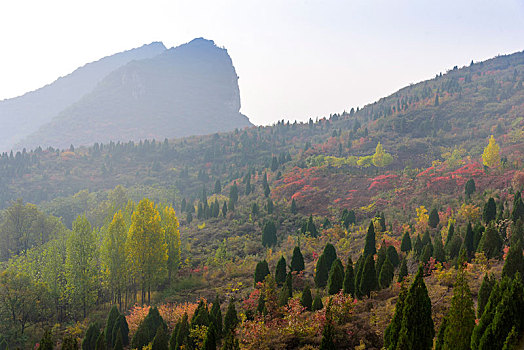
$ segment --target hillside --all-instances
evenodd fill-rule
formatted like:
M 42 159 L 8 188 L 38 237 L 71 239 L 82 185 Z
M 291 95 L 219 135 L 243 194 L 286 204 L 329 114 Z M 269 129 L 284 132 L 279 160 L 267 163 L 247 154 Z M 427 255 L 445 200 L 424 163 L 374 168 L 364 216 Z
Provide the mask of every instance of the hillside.
M 26 146 L 19 144 L 21 140 L 37 130 L 42 125 L 47 123 L 60 112 L 79 100 L 85 95 L 93 90 L 97 84 L 111 72 L 134 60 L 139 60 L 156 56 L 165 50 L 164 44 L 155 42 L 144 46 L 112 55 L 86 65 L 65 76 L 58 79 L 54 82 L 41 88 L 18 97 L 0 101 L 0 120 L 3 126 L 0 132 L 0 151 L 7 151 L 14 148 L 16 144 L 20 145 L 19 150 Z
M 0 199 L 3 205 L 0 226 L 0 344 L 5 339 L 11 346 L 32 347 L 49 333 L 57 343 L 98 337 L 102 325 L 120 319 L 106 345 L 115 339 L 118 329 L 129 338 L 130 348 L 139 348 L 151 342 L 199 348 L 256 349 L 380 349 L 394 342 L 411 342 L 405 348 L 428 349 L 445 342 L 452 349 L 459 340 L 463 349 L 514 349 L 524 330 L 521 313 L 512 312 L 524 308 L 524 224 L 524 87 L 524 51 L 449 71 L 403 89 L 372 104 L 304 123 L 280 121 L 273 125 L 175 139 L 161 138 L 127 142 L 95 143 L 92 147 L 36 148 L 30 152 L 3 153 L 0 158 Z M 131 63 L 114 73 L 117 81 L 130 66 L 146 68 L 151 60 L 173 61 L 169 50 L 154 59 Z M 22 297 L 13 308 L 9 292 L 17 287 Z
M 240 113 L 240 96 L 236 73 L 231 60 L 226 50 L 216 46 L 212 40 L 196 39 L 188 43 L 165 51 L 155 57 L 131 62 L 108 75 L 87 95 L 62 111 L 57 116 L 20 142 L 19 146 L 30 148 L 50 146 L 64 148 L 74 145 L 89 145 L 95 142 L 124 141 L 137 141 L 145 139 L 159 139 L 206 134 L 223 131 L 227 131 L 252 125 L 246 117 Z

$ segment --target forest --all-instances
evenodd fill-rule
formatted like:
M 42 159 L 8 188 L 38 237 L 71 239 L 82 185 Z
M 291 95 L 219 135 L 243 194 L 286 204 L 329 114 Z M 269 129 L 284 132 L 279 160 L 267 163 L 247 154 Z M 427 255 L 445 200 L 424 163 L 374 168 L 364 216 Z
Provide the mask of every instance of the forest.
M 41 148 L 1 154 L 0 164 L 0 349 L 493 349 L 517 349 L 523 344 L 524 322 L 524 201 L 524 52 L 454 68 L 430 80 L 414 84 L 369 105 L 302 123 L 282 120 L 271 126 L 257 126 L 231 132 L 161 141 L 120 142 L 62 149 Z

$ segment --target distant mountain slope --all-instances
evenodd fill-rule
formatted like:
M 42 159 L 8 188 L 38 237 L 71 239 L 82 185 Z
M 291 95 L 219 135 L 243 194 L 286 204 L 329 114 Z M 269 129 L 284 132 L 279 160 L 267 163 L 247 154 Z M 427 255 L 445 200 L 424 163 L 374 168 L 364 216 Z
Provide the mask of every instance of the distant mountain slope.
M 15 98 L 0 101 L 0 122 L 2 126 L 0 130 L 0 150 L 5 151 L 10 149 L 23 138 L 35 131 L 42 125 L 48 122 L 60 112 L 77 101 L 83 96 L 93 90 L 98 83 L 111 72 L 133 60 L 137 60 L 154 57 L 166 50 L 161 42 L 154 42 L 149 45 L 115 54 L 87 64 L 68 75 L 58 79 L 54 82 L 39 89 Z
M 123 141 L 146 139 L 160 139 L 214 133 L 220 131 L 227 131 L 252 125 L 246 117 L 239 113 L 240 105 L 240 97 L 236 73 L 226 49 L 216 47 L 213 41 L 202 39 L 196 39 L 188 43 L 168 50 L 153 58 L 132 62 L 110 74 L 89 94 L 62 112 L 55 118 L 24 140 L 18 145 L 31 148 L 39 146 L 67 147 L 71 144 L 78 145 L 88 145 L 96 142 Z

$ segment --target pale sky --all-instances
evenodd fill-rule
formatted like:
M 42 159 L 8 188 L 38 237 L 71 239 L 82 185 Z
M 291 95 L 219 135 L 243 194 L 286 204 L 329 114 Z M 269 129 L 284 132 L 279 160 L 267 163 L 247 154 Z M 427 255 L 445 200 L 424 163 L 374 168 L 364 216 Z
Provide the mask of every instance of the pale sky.
M 500 0 L 495 1 L 473 0 L 350 1 L 336 0 L 197 0 L 187 1 L 169 0 L 128 1 L 105 0 L 76 1 L 6 0 L 0 2 L 0 99 L 14 97 L 49 83 L 82 65 L 108 55 L 156 41 L 161 41 L 168 47 L 177 46 L 199 36 L 214 40 L 217 45 L 227 48 L 239 76 L 242 111 L 255 124 L 270 124 L 280 119 L 297 120 L 320 117 L 370 103 L 407 85 L 431 78 L 455 65 L 461 66 L 495 56 L 524 50 L 524 0 Z

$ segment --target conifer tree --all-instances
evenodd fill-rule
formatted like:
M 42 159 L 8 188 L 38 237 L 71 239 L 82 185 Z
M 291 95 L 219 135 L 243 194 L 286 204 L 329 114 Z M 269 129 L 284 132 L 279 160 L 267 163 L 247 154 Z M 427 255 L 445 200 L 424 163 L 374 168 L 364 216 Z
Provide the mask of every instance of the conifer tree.
M 227 204 L 227 203 L 225 200 L 222 207 L 222 216 L 225 217 L 226 217 L 228 209 Z
M 376 254 L 376 247 L 375 234 L 373 222 L 371 220 L 365 239 L 365 243 L 363 255 L 367 257 L 368 255 L 372 255 Z
M 417 257 L 421 255 L 424 247 L 422 243 L 422 241 L 419 234 L 416 239 L 414 246 L 414 250 L 415 254 Z
M 306 285 L 302 293 L 301 300 L 301 305 L 307 309 L 305 310 L 311 311 L 312 309 L 312 301 L 313 303 L 311 292 L 309 285 Z
M 480 319 L 484 310 L 484 308 L 487 303 L 492 290 L 496 282 L 494 277 L 491 277 L 486 273 L 484 277 L 480 288 L 478 293 L 477 310 L 477 318 Z
M 392 264 L 394 268 L 398 267 L 400 263 L 400 261 L 398 253 L 396 249 L 393 245 L 391 245 L 387 247 L 387 256 Z
M 77 350 L 78 348 L 78 344 L 77 340 L 74 336 L 70 335 L 67 335 L 63 338 L 62 343 L 61 350 Z
M 474 245 L 474 236 L 473 229 L 471 223 L 468 223 L 464 240 L 464 245 L 468 254 L 468 257 L 472 257 L 474 253 L 475 250 Z
M 260 282 L 264 282 L 265 277 L 270 274 L 268 264 L 266 260 L 264 260 L 256 264 L 256 266 L 254 276 L 254 282 L 255 286 Z
M 287 272 L 286 261 L 285 259 L 282 255 L 281 257 L 278 261 L 275 270 L 275 282 L 276 280 L 278 286 L 282 286 L 286 279 Z
M 214 302 L 210 311 L 210 319 L 215 331 L 215 336 L 217 340 L 220 340 L 222 336 L 223 320 L 221 311 L 220 306 L 220 302 L 218 294 L 217 294 Z
M 195 328 L 197 326 L 209 326 L 210 319 L 209 314 L 209 312 L 207 304 L 204 300 L 200 300 L 200 301 L 195 311 L 191 320 L 191 328 Z
M 168 336 L 164 327 L 160 326 L 159 326 L 155 336 L 153 339 L 151 349 L 154 350 L 168 350 Z
M 294 251 L 293 249 L 293 254 L 291 262 L 291 271 L 295 271 L 299 272 L 304 270 L 304 260 L 299 246 L 295 246 Z
M 412 247 L 411 240 L 408 230 L 407 232 L 406 230 L 402 238 L 401 247 L 401 251 L 406 253 L 410 251 L 411 251 Z
M 222 192 L 222 188 L 221 183 L 219 179 L 217 179 L 215 183 L 214 189 L 214 193 L 217 194 L 221 193 Z
M 331 267 L 333 263 L 337 258 L 337 255 L 335 247 L 330 243 L 327 243 L 323 251 L 322 255 L 324 255 L 326 259 L 326 262 L 328 271 L 330 271 Z
M 277 242 L 276 227 L 273 221 L 269 220 L 265 224 L 263 228 L 262 237 L 262 244 L 266 247 L 274 246 Z
M 316 271 L 314 281 L 315 279 L 315 284 L 317 288 L 323 288 L 326 286 L 328 278 L 328 268 L 326 260 L 326 257 L 323 253 L 319 258 L 316 265 Z
M 397 345 L 398 348 L 417 349 L 423 350 L 432 348 L 433 344 L 433 338 L 435 334 L 433 321 L 431 317 L 431 301 L 428 295 L 427 289 L 423 279 L 423 269 L 421 265 L 410 288 L 406 297 L 403 312 L 402 326 L 400 332 Z
M 216 350 L 216 337 L 214 327 L 210 326 L 207 330 L 206 336 L 204 340 L 203 347 L 204 350 Z
M 452 240 L 454 236 L 454 225 L 455 224 L 451 223 L 448 228 L 448 233 L 446 239 L 445 248 L 447 249 L 448 246 Z
M 97 325 L 92 323 L 88 328 L 85 335 L 81 345 L 82 350 L 95 350 L 96 346 L 96 342 L 100 334 L 100 331 Z
M 234 302 L 231 300 L 228 306 L 224 320 L 224 332 L 226 333 L 234 331 L 239 322 Z
M 396 304 L 394 316 L 390 323 L 385 330 L 384 335 L 384 347 L 388 350 L 393 350 L 397 349 L 397 345 L 400 332 L 402 325 L 403 316 L 403 312 L 405 305 L 405 300 L 407 295 L 407 291 L 403 285 Z
M 315 296 L 315 297 L 312 304 L 312 311 L 317 311 L 322 309 L 323 307 L 322 299 L 321 298 L 320 294 L 317 293 Z
M 379 276 L 382 265 L 386 259 L 387 255 L 387 251 L 386 249 L 385 242 L 382 242 L 381 247 L 378 252 L 377 255 L 377 260 L 375 264 L 375 268 L 377 273 L 377 281 Z
M 353 297 L 355 298 L 355 279 L 353 267 L 353 263 L 351 257 L 348 257 L 348 261 L 346 267 L 343 284 L 343 290 L 344 294 L 349 294 Z
M 408 275 L 407 264 L 406 258 L 403 258 L 399 271 L 398 281 L 399 283 L 403 281 L 404 277 L 405 277 Z
M 377 290 L 378 286 L 377 275 L 375 268 L 375 263 L 372 255 L 368 255 L 365 261 L 363 269 L 359 288 L 361 293 L 370 297 L 371 291 Z
M 498 231 L 492 222 L 487 227 L 485 232 L 480 243 L 480 250 L 485 253 L 485 254 L 488 259 L 495 258 L 500 258 L 502 255 L 502 248 L 503 242 Z
M 483 219 L 486 224 L 496 219 L 496 204 L 493 198 L 491 196 L 485 204 L 483 210 Z
M 268 197 L 270 193 L 270 189 L 267 178 L 267 173 L 264 173 L 263 180 L 263 188 L 265 197 Z
M 514 245 L 510 246 L 503 268 L 502 272 L 502 276 L 510 277 L 508 278 L 512 279 L 518 271 L 521 277 L 524 276 L 524 258 L 522 253 L 523 249 L 519 243 Z
M 122 335 L 119 331 L 113 349 L 114 350 L 124 350 L 124 347 L 122 337 Z M 105 345 L 99 345 L 99 347 L 97 347 L 97 350 L 99 350 L 106 349 Z
M 470 179 L 466 182 L 465 187 L 465 194 L 467 198 L 471 198 L 469 197 L 476 191 L 476 187 L 474 179 Z
M 229 332 L 226 336 L 223 344 L 221 350 L 240 350 L 239 342 L 238 339 L 235 338 L 233 332 Z
M 291 207 L 290 210 L 292 214 L 296 214 L 297 212 L 297 208 L 295 199 L 293 198 L 291 203 Z
M 179 349 L 183 346 L 189 346 L 190 342 L 189 340 L 190 332 L 190 326 L 188 321 L 188 317 L 187 313 L 185 313 L 180 323 L 180 326 L 175 336 L 174 342 L 171 343 L 171 350 Z
M 310 234 L 310 236 L 315 238 L 318 236 L 318 232 L 315 223 L 314 223 L 312 215 L 311 214 L 308 220 L 306 228 L 306 232 Z
M 430 211 L 428 223 L 430 227 L 435 228 L 437 227 L 440 221 L 439 215 L 437 210 L 438 209 L 434 208 Z
M 356 273 L 355 280 L 355 297 L 360 299 L 363 295 L 361 291 L 360 290 L 360 283 L 362 278 L 362 274 L 365 261 L 365 259 L 363 255 L 361 255 L 357 261 L 355 268 Z
M 112 330 L 112 343 L 110 344 L 115 344 L 116 339 L 118 335 L 119 334 L 120 334 L 122 338 L 122 342 L 123 346 L 127 346 L 129 343 L 129 329 L 127 321 L 125 315 L 121 314 L 120 314 L 115 322 L 115 323 Z
M 159 327 L 163 327 L 165 331 L 167 327 L 165 322 L 160 315 L 156 307 L 151 307 L 148 314 L 139 326 L 136 332 L 133 337 L 131 344 L 132 348 L 137 348 L 141 349 L 142 347 L 150 343 L 155 337 L 157 333 Z
M 106 345 L 104 332 L 100 333 L 98 338 L 96 341 L 96 345 L 95 350 L 107 350 L 107 345 Z M 123 350 L 122 338 L 120 334 L 118 335 L 120 335 L 119 340 L 120 338 L 120 346 L 118 343 L 118 336 L 113 349 L 114 350 Z
M 233 182 L 235 183 L 231 186 L 229 194 L 229 201 L 228 208 L 229 210 L 233 211 L 236 204 L 238 200 L 238 188 L 236 184 L 236 182 Z
M 472 296 L 465 276 L 465 272 L 460 268 L 457 274 L 453 290 L 453 295 L 450 309 L 447 315 L 447 325 L 444 336 L 443 350 L 470 350 L 470 341 L 472 332 L 475 325 L 475 315 Z
M 321 344 L 319 349 L 322 350 L 336 350 L 337 348 L 334 343 L 334 329 L 333 322 L 330 316 L 327 316 L 326 319 L 323 330 L 322 335 Z M 326 311 L 326 315 L 328 315 L 328 311 Z
M 108 346 L 111 347 L 115 344 L 112 343 L 112 331 L 117 319 L 118 318 L 120 314 L 117 307 L 113 306 L 110 310 L 110 311 L 107 318 L 106 325 L 104 332 L 105 336 L 105 340 Z
M 337 294 L 341 290 L 343 286 L 344 274 L 344 270 L 341 261 L 337 258 L 332 265 L 329 273 L 328 284 L 327 286 L 329 295 Z
M 446 331 L 447 325 L 447 317 L 445 316 L 442 321 L 441 325 L 437 334 L 435 342 L 435 350 L 442 350 L 444 347 L 444 336 Z
M 512 350 L 517 349 L 517 347 L 519 340 L 519 334 L 516 326 L 513 326 L 510 332 L 505 340 L 502 350 Z
M 514 223 L 516 223 L 519 219 L 523 221 L 524 221 L 524 204 L 521 197 L 519 196 L 514 202 L 513 208 L 512 212 L 511 217 Z
M 433 257 L 434 257 L 436 261 L 441 262 L 441 263 L 446 261 L 446 256 L 443 245 L 441 236 L 439 232 L 438 231 L 435 235 L 433 251 Z
M 380 288 L 384 289 L 389 287 L 393 279 L 394 275 L 394 269 L 393 265 L 390 260 L 386 255 L 386 259 L 382 265 L 378 280 Z

